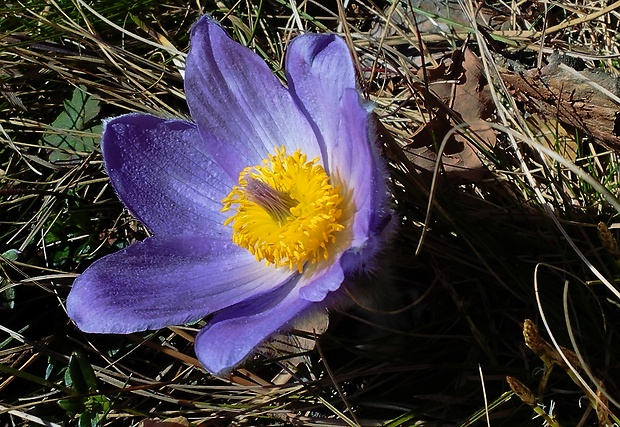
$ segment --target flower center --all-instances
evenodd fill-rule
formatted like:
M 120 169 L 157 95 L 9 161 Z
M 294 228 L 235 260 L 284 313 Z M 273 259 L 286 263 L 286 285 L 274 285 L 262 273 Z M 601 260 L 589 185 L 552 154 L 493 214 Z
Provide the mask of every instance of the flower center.
M 301 272 L 306 262 L 314 263 L 328 259 L 330 245 L 336 241 L 336 234 L 345 228 L 341 221 L 343 198 L 339 192 L 339 188 L 332 185 L 329 177 L 321 165 L 317 164 L 318 159 L 307 161 L 306 155 L 297 150 L 291 155 L 287 155 L 284 146 L 263 161 L 261 165 L 245 168 L 240 174 L 238 184 L 222 201 L 224 205 L 221 211 L 236 210 L 235 214 L 225 220 L 225 225 L 232 224 L 234 243 L 249 250 L 260 261 L 265 260 L 267 264 L 273 264 L 277 267 L 286 265 Z

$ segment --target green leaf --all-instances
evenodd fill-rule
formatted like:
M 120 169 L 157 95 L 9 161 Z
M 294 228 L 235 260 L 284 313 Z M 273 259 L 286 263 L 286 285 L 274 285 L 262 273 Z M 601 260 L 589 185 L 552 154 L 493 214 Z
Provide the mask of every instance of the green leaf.
M 99 102 L 95 99 L 87 94 L 85 86 L 80 86 L 75 89 L 71 100 L 64 103 L 67 115 L 69 116 L 72 122 L 71 128 L 79 130 L 83 130 L 88 122 L 96 117 L 100 111 Z
M 78 364 L 80 367 L 80 371 L 88 388 L 89 393 L 97 390 L 97 381 L 95 373 L 91 365 L 86 356 L 85 357 L 82 353 L 78 353 Z
M 13 286 L 9 286 L 9 280 L 4 278 L 0 277 L 0 310 L 10 310 L 14 308 L 15 300 L 15 290 Z M 0 255 L 0 264 L 4 263 L 1 261 L 15 261 L 19 257 L 20 251 L 16 249 L 9 249 Z
M 91 414 L 90 411 L 86 411 L 79 416 L 79 421 L 78 426 L 81 427 L 97 427 L 98 423 L 98 419 L 95 414 Z
M 20 253 L 20 251 L 16 249 L 10 249 L 2 253 L 1 257 L 5 259 L 11 261 L 16 261 Z
M 68 398 L 66 399 L 62 399 L 58 401 L 58 405 L 69 414 L 82 414 L 86 409 L 85 402 L 83 398 Z
M 104 395 L 94 395 L 89 398 L 86 403 L 89 408 L 94 411 L 104 414 L 108 413 L 111 409 L 111 403 L 109 399 Z
M 86 357 L 74 351 L 69 360 L 69 365 L 65 375 L 65 385 L 73 387 L 73 394 L 87 394 L 97 390 L 96 377 L 93 369 Z
M 100 112 L 99 100 L 87 94 L 85 86 L 79 86 L 74 91 L 70 100 L 66 100 L 64 103 L 65 110 L 57 117 L 51 125 L 53 132 L 44 136 L 43 140 L 50 145 L 59 149 L 53 151 L 49 158 L 51 162 L 69 160 L 77 157 L 67 152 L 92 152 L 95 148 L 97 142 L 102 131 L 102 125 L 98 124 L 92 125 L 90 122 L 98 116 Z
M 47 361 L 47 365 L 44 378 L 48 381 L 54 381 L 64 376 L 64 371 L 65 373 L 67 367 L 63 362 L 56 359 L 48 356 Z
M 0 310 L 10 310 L 14 308 L 15 300 L 15 291 L 14 287 L 9 287 L 0 292 Z M 0 288 L 4 287 L 4 285 L 8 282 L 0 277 Z

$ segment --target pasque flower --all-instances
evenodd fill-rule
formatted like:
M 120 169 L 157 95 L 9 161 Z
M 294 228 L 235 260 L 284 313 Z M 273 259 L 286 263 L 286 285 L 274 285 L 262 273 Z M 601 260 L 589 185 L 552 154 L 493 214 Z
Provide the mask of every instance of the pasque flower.
M 353 63 L 344 40 L 334 35 L 305 34 L 291 41 L 285 58 L 287 86 L 283 85 L 256 54 L 232 40 L 216 22 L 205 16 L 193 26 L 185 74 L 185 92 L 193 121 L 171 120 L 144 114 L 127 114 L 106 121 L 101 144 L 105 167 L 115 191 L 131 213 L 150 229 L 154 235 L 93 263 L 75 282 L 67 300 L 67 312 L 81 330 L 94 333 L 128 333 L 190 322 L 209 315 L 207 326 L 199 332 L 194 343 L 200 363 L 213 373 L 223 373 L 241 362 L 257 345 L 301 316 L 325 308 L 347 282 L 374 269 L 374 260 L 392 224 L 383 163 L 374 145 L 376 138 L 369 106 L 358 94 Z

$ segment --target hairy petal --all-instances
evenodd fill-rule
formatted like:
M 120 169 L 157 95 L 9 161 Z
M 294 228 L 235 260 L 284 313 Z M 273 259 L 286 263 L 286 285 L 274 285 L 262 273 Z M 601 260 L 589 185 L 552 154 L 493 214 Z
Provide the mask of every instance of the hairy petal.
M 260 297 L 234 306 L 215 315 L 207 327 L 200 331 L 195 340 L 195 346 L 197 357 L 206 369 L 215 374 L 220 374 L 228 371 L 241 362 L 261 343 L 269 337 L 279 331 L 286 328 L 289 323 L 312 305 L 311 303 L 299 298 L 298 289 L 300 285 L 292 281 L 269 294 Z
M 278 147 L 285 146 L 290 153 L 299 147 L 311 159 L 319 156 L 320 152 L 313 130 L 286 90 L 274 75 L 264 61 L 249 49 L 232 40 L 220 26 L 209 17 L 203 17 L 192 28 L 191 45 L 186 64 L 185 91 L 191 114 L 204 138 L 210 139 L 209 150 L 213 157 L 232 178 L 237 179 L 239 174 L 245 167 L 257 165 Z
M 290 90 L 299 107 L 309 118 L 319 137 L 328 168 L 331 172 L 331 150 L 342 142 L 339 138 L 339 131 L 341 99 L 347 89 L 356 89 L 355 71 L 349 50 L 344 40 L 332 34 L 305 34 L 294 39 L 290 44 L 287 51 L 286 62 L 287 78 Z
M 67 300 L 67 310 L 70 317 L 84 332 L 105 333 L 127 333 L 185 323 L 196 320 L 208 314 L 276 289 L 294 276 L 289 269 L 276 269 L 257 262 L 249 252 L 235 245 L 228 240 L 207 238 L 203 236 L 176 236 L 168 237 L 154 236 L 101 259 L 96 262 L 77 278 Z
M 300 297 L 308 301 L 317 302 L 323 301 L 329 292 L 332 292 L 338 290 L 344 279 L 344 271 L 339 263 L 335 263 L 326 268 L 324 268 L 318 271 L 314 271 L 306 276 L 304 283 L 300 288 Z
M 387 174 L 384 163 L 375 144 L 376 135 L 373 119 L 369 110 L 362 104 L 358 92 L 350 88 L 344 92 L 340 106 L 340 119 L 338 131 L 339 144 L 333 149 L 332 156 L 333 172 L 351 193 L 356 212 L 354 218 L 352 229 L 353 238 L 351 247 L 345 254 L 341 262 L 346 273 L 355 270 L 364 270 L 371 269 L 374 256 L 381 246 L 383 240 L 389 233 L 388 229 L 392 227 L 395 219 L 388 205 L 389 195 L 386 182 Z
M 230 230 L 222 225 L 226 217 L 220 212 L 222 199 L 234 183 L 210 157 L 206 152 L 207 142 L 201 138 L 194 124 L 177 120 L 167 120 L 144 114 L 129 114 L 106 121 L 102 139 L 102 150 L 106 168 L 112 184 L 121 200 L 133 214 L 155 234 L 201 234 L 213 236 L 230 235 Z
M 394 219 L 388 205 L 387 175 L 384 164 L 375 145 L 376 135 L 370 106 L 361 99 L 356 87 L 355 68 L 345 41 L 334 35 L 307 34 L 296 38 L 289 46 L 286 63 L 289 85 L 293 96 L 316 129 L 330 173 L 351 195 L 356 210 L 352 227 L 352 245 L 343 255 L 340 262 L 346 273 L 372 268 L 372 258 L 380 247 L 387 228 L 391 226 Z

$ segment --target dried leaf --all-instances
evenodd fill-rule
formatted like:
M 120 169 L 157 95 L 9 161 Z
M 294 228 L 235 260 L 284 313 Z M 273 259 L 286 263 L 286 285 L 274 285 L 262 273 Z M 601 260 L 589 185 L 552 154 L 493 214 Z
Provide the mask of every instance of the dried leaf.
M 467 122 L 470 126 L 451 135 L 447 141 L 441 159 L 446 176 L 476 182 L 484 176 L 486 169 L 481 160 L 481 152 L 471 140 L 477 140 L 477 144 L 491 148 L 496 144 L 496 138 L 493 129 L 483 122 L 493 114 L 494 106 L 479 58 L 466 48 L 464 51 L 456 51 L 444 57 L 438 66 L 426 69 L 425 75 L 432 95 L 427 97 L 427 101 L 437 100 L 439 109 L 437 115 L 413 135 L 411 143 L 407 148 L 409 160 L 423 172 L 433 172 L 437 159 L 437 155 L 441 142 L 455 124 Z M 424 92 L 426 87 L 418 84 L 417 89 Z M 424 73 L 420 70 L 419 77 L 424 77 Z M 428 104 L 434 105 L 433 101 Z
M 390 6 L 386 8 L 385 12 L 388 16 L 390 24 L 387 28 L 387 35 L 394 35 L 398 33 L 395 27 L 409 28 L 415 20 L 417 29 L 421 34 L 432 33 L 441 34 L 448 33 L 456 27 L 467 26 L 471 25 L 469 18 L 457 1 L 418 0 L 411 0 L 406 2 L 398 2 L 396 7 Z M 479 25 L 486 25 L 490 20 L 501 21 L 505 19 L 499 12 L 497 8 L 490 8 L 483 4 L 475 15 Z M 385 20 L 374 23 L 370 33 L 374 38 L 386 32 Z
M 271 341 L 262 347 L 262 352 L 268 356 L 277 357 L 284 355 L 290 355 L 292 356 L 282 361 L 288 365 L 288 369 L 285 369 L 274 377 L 271 382 L 278 385 L 286 383 L 291 378 L 291 368 L 294 368 L 303 363 L 310 366 L 310 361 L 306 353 L 314 348 L 316 344 L 315 339 L 305 337 L 304 335 L 317 336 L 323 334 L 327 329 L 329 325 L 329 317 L 326 311 L 319 311 L 295 320 L 292 326 L 292 332 L 284 334 L 279 334 L 273 337 Z
M 480 59 L 472 52 L 466 48 L 463 53 L 463 61 L 461 66 L 464 70 L 463 80 L 456 85 L 456 91 L 454 103 L 452 108 L 462 116 L 464 122 L 473 122 L 490 118 L 495 110 L 495 106 L 487 83 L 482 63 Z
M 433 173 L 436 164 L 438 148 L 451 126 L 447 118 L 435 117 L 413 135 L 410 145 L 406 147 L 405 152 L 408 158 L 421 173 Z M 448 176 L 474 182 L 481 179 L 485 171 L 482 163 L 467 141 L 460 135 L 452 134 L 447 141 L 441 159 L 443 169 Z

